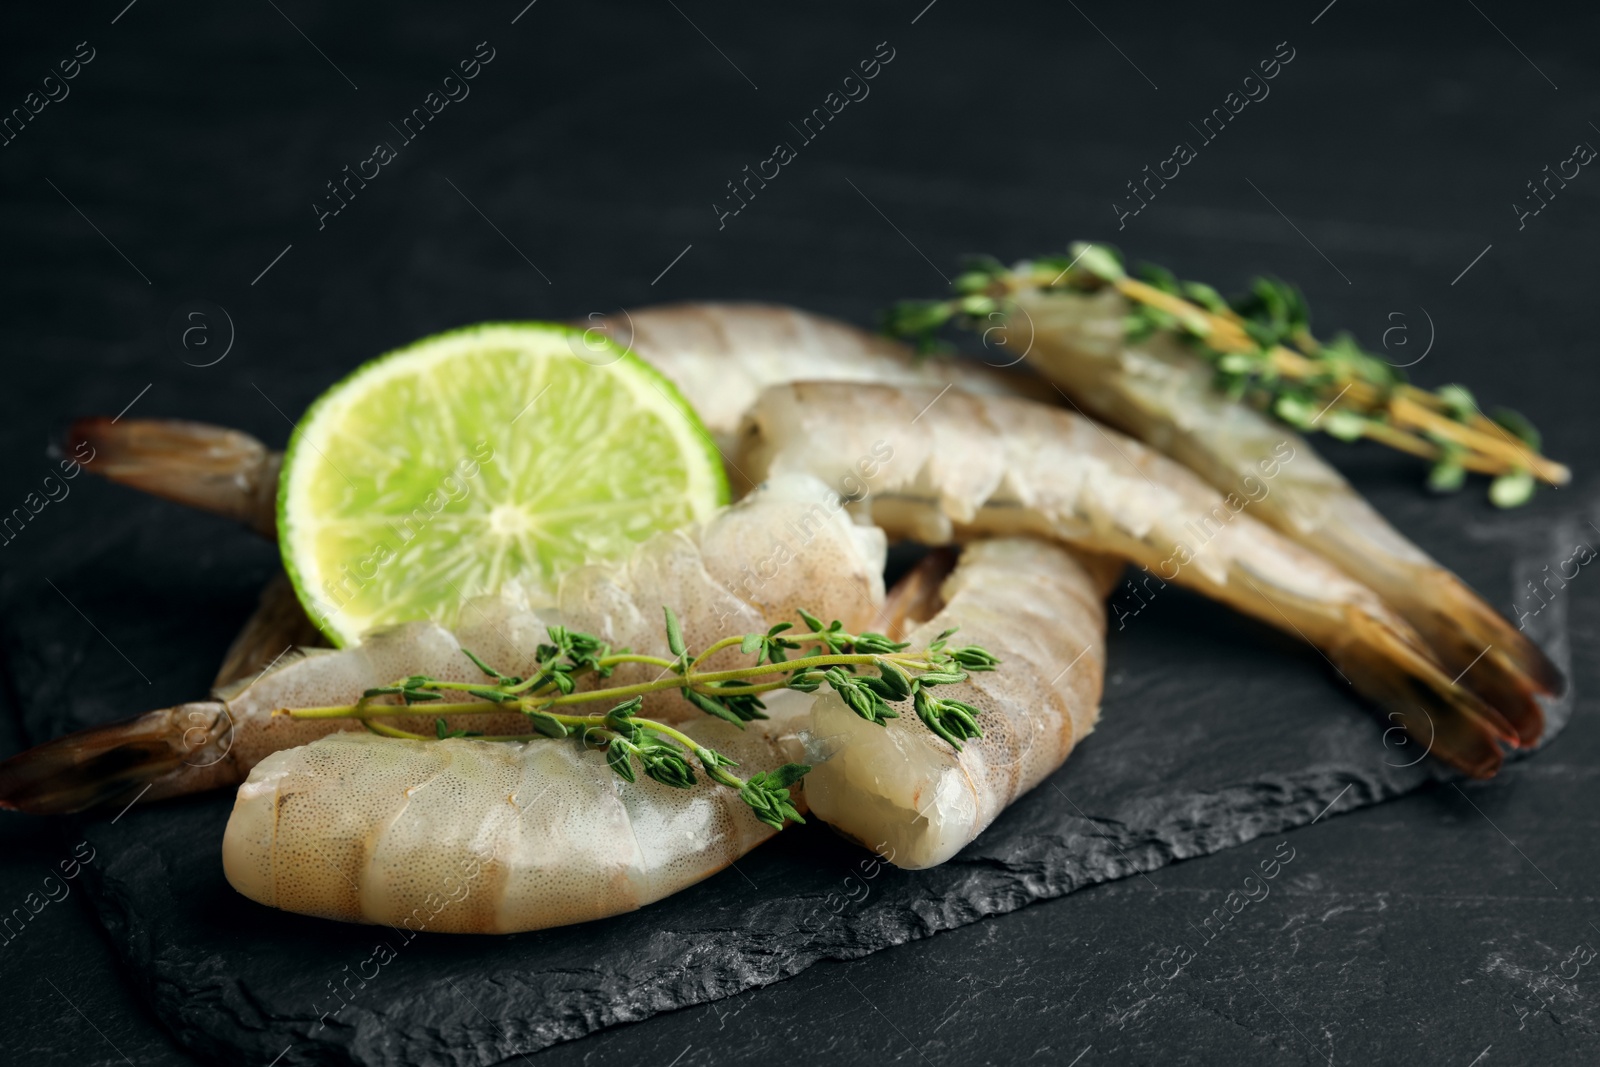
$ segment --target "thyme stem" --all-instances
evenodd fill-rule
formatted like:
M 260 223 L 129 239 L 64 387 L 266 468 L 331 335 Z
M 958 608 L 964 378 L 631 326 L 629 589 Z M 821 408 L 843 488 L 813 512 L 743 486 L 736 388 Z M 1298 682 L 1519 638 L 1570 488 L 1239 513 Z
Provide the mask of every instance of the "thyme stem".
M 369 731 L 391 738 L 423 742 L 465 736 L 498 743 L 574 737 L 588 747 L 603 749 L 610 769 L 628 781 L 636 781 L 635 763 L 651 778 L 673 787 L 688 788 L 697 780 L 687 760 L 691 755 L 711 781 L 736 790 L 760 820 L 779 830 L 787 821 L 803 821 L 787 789 L 811 769 L 795 763 L 741 777 L 726 769 L 737 764 L 673 726 L 637 715 L 645 695 L 677 689 L 700 710 L 739 726 L 763 716 L 759 694 L 789 688 L 812 692 L 826 682 L 860 716 L 879 725 L 899 715 L 889 703 L 911 700 L 918 718 L 959 752 L 962 741 L 982 736 L 972 705 L 931 696 L 930 687 L 966 680 L 968 671 L 994 670 L 999 660 L 979 647 L 948 648 L 948 631 L 923 650 L 906 653 L 907 645 L 876 633 L 848 634 L 837 620 L 827 626 L 805 611 L 798 612 L 812 632 L 786 635 L 792 624 L 780 624 L 765 633 L 725 637 L 691 658 L 676 617 L 667 610 L 667 642 L 677 659 L 611 651 L 592 636 L 549 626 L 552 644 L 538 646 L 538 672 L 529 679 L 514 678 L 461 650 L 493 683 L 448 682 L 417 674 L 367 691 L 354 704 L 287 709 L 274 712 L 305 720 L 356 719 Z M 537 732 L 487 736 L 449 727 L 445 717 L 521 712 Z M 578 691 L 573 675 L 588 672 L 604 678 L 624 662 L 658 666 L 669 675 L 648 682 Z M 757 655 L 754 666 L 713 671 L 696 670 L 712 655 L 735 646 Z M 434 717 L 435 738 L 380 721 L 393 716 Z M 600 701 L 618 702 L 603 714 L 570 714 L 561 708 Z M 787 653 L 808 643 L 823 646 L 814 654 L 789 661 Z M 471 701 L 442 701 L 440 693 L 466 693 Z M 384 697 L 399 697 L 401 702 L 373 703 Z M 876 677 L 856 670 L 875 666 Z
M 995 312 L 1013 313 L 1021 294 L 1033 292 L 1091 292 L 1110 287 L 1128 301 L 1127 338 L 1131 343 L 1157 330 L 1177 334 L 1216 367 L 1216 386 L 1234 399 L 1246 399 L 1300 430 L 1320 430 L 1345 441 L 1366 438 L 1433 463 L 1428 484 L 1440 490 L 1458 487 L 1468 470 L 1493 476 L 1490 498 L 1503 508 L 1523 503 L 1531 496 L 1535 479 L 1557 487 L 1571 481 L 1570 468 L 1541 454 L 1538 432 L 1516 412 L 1499 411 L 1490 419 L 1463 386 L 1447 385 L 1434 392 L 1409 384 L 1398 367 L 1362 350 L 1347 333 L 1323 344 L 1311 333 L 1305 301 L 1291 285 L 1268 279 L 1256 279 L 1249 294 L 1226 302 L 1208 285 L 1181 281 L 1159 267 L 1142 266 L 1139 278 L 1126 271 L 1118 254 L 1106 245 L 1076 244 L 1070 257 L 1044 259 L 1007 268 L 993 259 L 976 262 L 954 282 L 959 295 L 947 301 L 904 303 L 889 313 L 888 330 L 930 344 L 933 331 L 952 319 L 985 323 Z
M 923 657 L 894 654 L 840 654 L 816 656 L 784 662 L 781 668 L 772 665 L 707 672 L 695 672 L 632 685 L 576 692 L 546 699 L 533 695 L 520 698 L 514 705 L 485 700 L 456 703 L 374 704 L 359 701 L 355 704 L 283 709 L 278 712 L 297 719 L 363 718 L 402 715 L 422 715 L 427 716 L 501 713 L 628 698 L 667 690 L 824 667 L 875 664 L 884 659 L 905 667 L 927 670 L 932 665 Z M 786 680 L 717 690 L 718 695 L 766 692 L 789 687 Z M 429 682 L 428 689 L 461 690 L 483 689 L 471 683 Z M 640 657 L 625 661 L 656 661 L 658 657 Z M 661 660 L 656 665 L 672 666 L 671 661 Z

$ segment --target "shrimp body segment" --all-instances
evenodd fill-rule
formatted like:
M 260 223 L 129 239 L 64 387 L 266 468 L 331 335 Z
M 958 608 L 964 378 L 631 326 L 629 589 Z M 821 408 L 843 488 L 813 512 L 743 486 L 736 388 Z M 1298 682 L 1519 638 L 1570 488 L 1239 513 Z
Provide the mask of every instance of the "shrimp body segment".
M 506 673 L 529 677 L 538 672 L 538 650 L 553 623 L 596 636 L 616 649 L 668 658 L 662 607 L 673 606 L 690 647 L 703 649 L 719 639 L 794 620 L 800 607 L 844 621 L 852 632 L 870 628 L 883 604 L 884 535 L 875 528 L 857 525 L 821 482 L 799 476 L 777 480 L 697 527 L 657 534 L 621 562 L 587 565 L 563 576 L 553 590 L 510 588 L 466 602 L 454 633 L 432 622 L 409 623 L 373 634 L 355 647 L 287 655 L 263 673 L 218 692 L 214 700 L 167 709 L 48 742 L 0 763 L 0 805 L 41 813 L 78 810 L 124 797 L 153 782 L 147 800 L 239 783 L 254 765 L 273 752 L 307 743 L 330 732 L 361 728 L 355 719 L 290 719 L 280 709 L 349 705 L 369 689 L 418 673 L 453 682 L 482 682 L 484 677 L 461 650 L 468 649 Z M 524 716 L 512 713 L 446 719 L 450 727 L 489 733 L 527 733 Z M 679 695 L 664 691 L 647 695 L 644 714 L 668 722 L 701 715 Z M 659 678 L 659 666 L 622 663 L 605 685 L 627 685 Z M 731 647 L 706 660 L 706 670 L 747 665 Z
M 669 378 L 686 397 L 726 457 L 730 457 L 741 418 L 764 386 L 803 379 L 957 386 L 973 393 L 1055 397 L 1054 388 L 1036 376 L 943 357 L 918 358 L 909 346 L 821 315 L 775 305 L 732 303 L 689 303 L 651 307 L 573 323 L 628 348 Z M 73 423 L 67 441 L 69 450 L 90 447 L 87 469 L 111 480 L 243 523 L 264 537 L 276 539 L 276 498 L 282 455 L 242 431 L 185 420 L 85 418 Z M 730 469 L 735 488 L 748 489 L 751 483 Z M 596 357 L 612 353 L 596 343 Z
M 1121 563 L 1101 557 L 1078 557 L 1057 544 L 1030 538 L 1004 538 L 970 543 L 942 589 L 944 609 L 904 638 L 922 648 L 946 629 L 959 626 L 957 641 L 980 644 L 1001 659 L 997 671 L 970 674 L 966 682 L 936 687 L 937 697 L 962 701 L 981 710 L 982 737 L 963 742 L 959 752 L 908 715 L 877 726 L 860 719 L 835 693 L 820 694 L 812 709 L 811 731 L 832 754 L 805 779 L 811 812 L 857 842 L 878 845 L 897 866 L 920 870 L 946 861 L 987 827 L 1003 809 L 1059 767 L 1098 720 L 1105 652 L 1104 592 L 1122 571 Z
M 686 396 L 727 457 L 731 455 L 741 419 L 764 387 L 804 379 L 904 385 L 952 385 L 979 394 L 1054 396 L 1054 391 L 1042 380 L 1022 373 L 1005 373 L 982 364 L 943 357 L 918 358 L 907 345 L 827 317 L 784 306 L 744 303 L 698 302 L 650 307 L 576 324 L 589 326 L 634 352 L 672 380 Z
M 756 404 L 743 432 L 741 463 L 752 473 L 808 472 L 825 479 L 841 477 L 865 443 L 885 441 L 894 453 L 872 480 L 864 506 L 891 537 L 908 537 L 932 544 L 1023 533 L 1052 538 L 1139 564 L 1161 581 L 1184 585 L 1315 644 L 1351 684 L 1372 697 L 1441 757 L 1477 775 L 1492 775 L 1503 759 L 1497 740 L 1515 743 L 1518 735 L 1498 712 L 1451 680 L 1416 633 L 1379 596 L 1312 552 L 1286 539 L 1248 513 L 1252 498 L 1216 493 L 1192 472 L 1141 444 L 1070 412 L 1018 399 L 970 396 L 961 392 L 812 382 L 769 388 Z
M 644 777 L 630 784 L 611 770 L 602 752 L 585 750 L 575 741 L 494 742 L 457 738 L 429 743 L 342 732 L 265 758 L 240 788 L 223 840 L 223 866 L 228 881 L 243 895 L 268 906 L 325 918 L 454 933 L 519 933 L 629 912 L 710 876 L 776 832 L 758 820 L 736 792 L 701 777 L 693 787 L 678 790 Z M 801 752 L 793 731 L 811 697 L 787 692 L 788 702 L 773 700 L 773 718 L 752 723 L 746 731 L 706 717 L 684 728 L 686 733 L 738 761 L 744 773 L 776 768 Z
M 1254 496 L 1262 485 L 1261 468 L 1286 451 L 1296 458 L 1272 479 L 1270 492 L 1252 504 L 1252 514 L 1293 540 L 1318 553 L 1384 597 L 1429 643 L 1445 667 L 1512 720 L 1521 743 L 1533 743 L 1542 733 L 1543 713 L 1531 694 L 1559 692 L 1565 680 L 1543 652 L 1452 573 L 1397 531 L 1291 428 L 1252 407 L 1232 401 L 1213 388 L 1214 370 L 1171 333 L 1158 332 L 1136 343 L 1125 339 L 1129 301 L 1110 288 L 1094 294 L 1054 293 L 1030 288 L 1017 292 L 1014 329 L 1027 329 L 1033 341 L 1028 360 L 1076 401 L 1087 414 L 1120 429 L 1188 466 L 1221 492 Z

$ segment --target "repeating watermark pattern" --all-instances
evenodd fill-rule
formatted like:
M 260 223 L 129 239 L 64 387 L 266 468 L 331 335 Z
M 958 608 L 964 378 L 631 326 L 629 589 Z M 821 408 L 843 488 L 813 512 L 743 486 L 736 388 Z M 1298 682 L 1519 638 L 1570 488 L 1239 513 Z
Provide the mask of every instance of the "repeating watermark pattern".
M 369 955 L 352 967 L 346 963 L 335 977 L 325 980 L 326 988 L 337 1003 L 334 1007 L 321 1010 L 320 997 L 312 1006 L 318 1020 L 316 1029 L 321 1030 L 353 1001 L 356 994 L 379 976 L 383 968 L 391 962 L 450 905 L 466 900 L 473 883 L 482 875 L 483 863 L 478 857 L 462 861 L 459 874 L 454 877 L 453 886 L 444 891 L 431 893 L 397 925 L 388 927 L 398 937 L 398 941 L 378 940 Z
M 1264 901 L 1271 895 L 1270 883 L 1296 858 L 1297 852 L 1286 840 L 1275 846 L 1272 857 L 1258 861 L 1257 872 L 1243 878 L 1240 889 L 1230 890 L 1220 905 L 1201 918 L 1199 925 L 1191 921 L 1187 924 L 1195 931 L 1198 948 L 1185 939 L 1159 947 L 1132 982 L 1126 983 L 1113 995 L 1110 1004 L 1114 1018 L 1127 1018 L 1136 1012 L 1141 1003 L 1158 994 L 1179 977 L 1188 966 L 1226 930 L 1236 917 L 1251 905 Z
M 207 300 L 193 299 L 179 305 L 169 319 L 167 333 L 170 346 L 187 366 L 206 369 L 219 363 L 231 352 L 235 339 L 235 328 L 231 315 L 223 306 Z
M 56 70 L 43 76 L 38 87 L 27 92 L 20 103 L 0 120 L 0 147 L 8 147 L 50 104 L 63 102 L 70 94 L 71 88 L 68 83 L 77 77 L 85 66 L 95 59 L 98 52 L 86 41 L 78 43 L 72 56 L 58 61 Z
M 1380 343 L 1386 353 L 1401 355 L 1410 355 L 1410 329 L 1406 313 L 1402 311 L 1388 312 L 1386 319 L 1388 324 L 1381 335 Z M 1429 313 L 1418 305 L 1428 325 L 1429 335 L 1427 341 L 1419 355 L 1403 363 L 1385 359 L 1392 367 L 1399 369 L 1409 368 L 1419 363 L 1430 353 L 1436 339 L 1436 329 Z
M 459 76 L 453 71 L 442 79 L 440 89 L 428 92 L 422 102 L 401 119 L 400 124 L 389 123 L 402 140 L 399 149 L 387 140 L 374 145 L 371 155 L 357 163 L 354 170 L 347 164 L 342 169 L 341 176 L 326 182 L 330 197 L 317 199 L 312 205 L 319 231 L 325 229 L 327 220 L 340 214 L 366 185 L 380 176 L 383 168 L 398 158 L 400 151 L 412 143 L 449 104 L 463 102 L 471 93 L 470 83 L 498 54 L 486 40 L 477 44 L 473 57 L 458 62 Z
M 824 500 L 814 503 L 800 516 L 785 523 L 781 531 L 772 535 L 772 548 L 765 556 L 744 566 L 729 590 L 746 603 L 757 603 L 760 590 L 803 552 L 821 531 L 849 504 L 866 497 L 870 482 L 894 456 L 894 449 L 887 441 L 877 440 L 871 447 L 868 455 L 861 457 L 850 472 L 842 477 L 837 489 L 830 489 Z M 724 624 L 732 612 L 725 604 L 719 618 L 719 625 Z
M 1518 1020 L 1518 1031 L 1527 1028 L 1529 1017 L 1544 1012 L 1554 1021 L 1561 1022 L 1552 1007 L 1559 1000 L 1574 1001 L 1579 994 L 1574 984 L 1583 972 L 1596 958 L 1596 949 L 1586 940 L 1578 943 L 1557 965 L 1553 974 L 1548 963 L 1538 970 L 1516 965 L 1501 957 L 1493 958 L 1488 968 L 1491 973 L 1499 973 L 1513 983 L 1514 988 L 1508 992 L 1500 1010 Z
M 8 945 L 22 935 L 30 923 L 50 905 L 64 901 L 71 893 L 71 883 L 81 872 L 83 867 L 95 860 L 96 850 L 85 841 L 80 841 L 74 848 L 71 856 L 58 862 L 59 875 L 53 871 L 43 879 L 40 889 L 28 892 L 22 902 L 0 918 L 0 946 Z
M 376 579 L 380 571 L 399 556 L 396 544 L 402 548 L 423 533 L 448 504 L 461 502 L 471 495 L 472 486 L 482 467 L 494 461 L 494 449 L 485 439 L 473 443 L 471 455 L 460 459 L 450 473 L 443 478 L 437 488 L 429 492 L 408 516 L 388 519 L 387 525 L 394 538 L 379 539 L 367 554 L 354 562 L 341 564 L 339 575 L 324 577 L 322 592 L 327 601 L 314 598 L 313 609 L 321 626 Z
M 1143 611 L 1159 592 L 1166 589 L 1168 583 L 1158 578 L 1146 568 L 1141 567 L 1137 573 L 1127 577 L 1117 591 L 1117 599 L 1110 603 L 1110 609 L 1115 618 L 1119 632 L 1126 628 L 1128 619 L 1135 617 Z
M 44 476 L 38 490 L 31 490 L 24 497 L 21 503 L 0 519 L 0 547 L 9 546 L 20 534 L 49 504 L 62 502 L 70 495 L 71 489 L 69 483 L 81 473 L 83 465 L 93 461 L 97 452 L 87 441 L 79 441 L 72 457 L 58 460 L 59 475 L 53 472 Z
M 1536 585 L 1533 577 L 1524 581 L 1528 592 L 1520 597 L 1519 603 L 1513 605 L 1513 613 L 1517 619 L 1519 630 L 1526 630 L 1530 620 L 1537 617 L 1579 574 L 1581 569 L 1596 558 L 1596 552 L 1588 542 L 1580 542 L 1574 546 L 1569 555 L 1555 564 L 1555 573 L 1551 573 L 1551 564 L 1545 564 L 1541 572 L 1543 576 Z
M 859 860 L 855 869 L 842 880 L 842 892 L 832 891 L 825 895 L 798 924 L 797 931 L 814 932 L 832 919 L 842 915 L 851 905 L 864 903 L 870 895 L 872 882 L 893 862 L 895 851 L 885 840 L 874 847 L 872 856 Z
M 885 40 L 877 45 L 873 57 L 858 61 L 859 76 L 853 73 L 844 77 L 839 90 L 830 91 L 819 106 L 813 109 L 799 124 L 789 123 L 799 136 L 801 148 L 813 142 L 841 112 L 852 103 L 863 102 L 870 94 L 871 88 L 867 83 L 881 73 L 882 68 L 895 59 L 896 51 Z M 740 214 L 757 193 L 782 173 L 782 169 L 798 157 L 799 152 L 790 141 L 776 143 L 770 156 L 757 163 L 754 172 L 748 164 L 743 169 L 743 177 L 726 182 L 731 197 L 723 197 L 727 207 L 714 202 L 712 206 L 719 222 L 718 231 L 725 229 L 727 220 Z
M 570 350 L 582 361 L 592 366 L 603 367 L 614 363 L 626 354 L 632 354 L 635 329 L 633 319 L 627 308 L 620 308 L 616 313 L 591 312 L 573 324 L 587 324 L 582 331 L 568 334 L 567 342 Z
M 1543 179 L 1530 179 L 1525 183 L 1530 194 L 1522 200 L 1534 206 L 1524 207 L 1522 202 L 1513 201 L 1511 206 L 1519 221 L 1518 231 L 1525 229 L 1527 219 L 1538 216 L 1567 184 L 1579 176 L 1582 168 L 1595 159 L 1597 151 L 1587 142 L 1579 142 L 1573 149 L 1573 154 L 1561 162 L 1554 171 L 1548 163 L 1543 168 Z M 1551 181 L 1557 182 L 1558 188 L 1551 188 Z M 1571 172 L 1566 170 L 1570 164 Z
M 1006 369 L 1021 363 L 1031 351 L 1037 335 L 1037 330 L 1031 315 L 1025 308 L 1019 306 L 1012 309 L 991 311 L 985 318 L 994 325 L 985 326 L 980 335 L 981 359 L 988 364 L 999 369 Z
M 1387 714 L 1387 720 L 1395 724 L 1385 729 L 1381 737 L 1381 745 L 1386 752 L 1392 748 L 1400 756 L 1408 755 L 1408 750 L 1415 739 L 1403 722 L 1402 712 L 1392 711 Z M 1404 762 L 1395 762 L 1385 758 L 1382 762 L 1387 766 L 1403 769 L 1415 766 L 1429 755 L 1436 739 L 1436 725 L 1427 709 L 1420 707 L 1416 709 L 1423 714 L 1429 724 L 1429 736 L 1416 757 Z
M 1157 565 L 1156 573 L 1141 567 L 1142 579 L 1127 578 L 1110 605 L 1120 631 L 1126 628 L 1127 619 L 1137 616 L 1167 584 L 1175 579 L 1182 569 L 1194 560 L 1196 554 L 1251 504 L 1264 500 L 1271 493 L 1269 484 L 1296 455 L 1294 447 L 1287 439 L 1277 445 L 1271 457 L 1258 460 L 1257 467 L 1262 476 L 1246 475 L 1242 481 L 1244 495 L 1231 491 L 1201 517 L 1187 521 L 1183 527 L 1190 539 L 1178 539 L 1171 553 Z
M 1258 61 L 1259 74 L 1252 72 L 1244 77 L 1240 89 L 1228 91 L 1220 105 L 1203 118 L 1199 126 L 1189 123 L 1202 141 L 1201 149 L 1211 144 L 1249 104 L 1263 102 L 1272 90 L 1266 83 L 1276 78 L 1298 53 L 1287 41 L 1277 43 L 1273 57 Z M 1121 201 L 1114 199 L 1111 205 L 1119 223 L 1118 230 L 1125 229 L 1127 219 L 1139 215 L 1166 185 L 1179 177 L 1183 168 L 1198 158 L 1200 150 L 1186 140 L 1175 145 L 1170 156 L 1160 161 L 1153 171 L 1149 165 L 1144 166 L 1142 179 L 1129 179 L 1126 184 L 1136 206 L 1124 207 Z

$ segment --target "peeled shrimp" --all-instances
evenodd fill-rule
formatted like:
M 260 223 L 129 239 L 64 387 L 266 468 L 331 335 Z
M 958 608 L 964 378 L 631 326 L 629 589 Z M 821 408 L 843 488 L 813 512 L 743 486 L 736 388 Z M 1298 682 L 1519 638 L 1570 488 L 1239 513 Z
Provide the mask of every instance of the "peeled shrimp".
M 643 777 L 630 784 L 611 771 L 602 752 L 584 750 L 573 741 L 494 742 L 457 738 L 429 743 L 342 732 L 263 759 L 241 786 L 223 838 L 223 872 L 237 891 L 261 904 L 326 918 L 455 933 L 519 932 L 591 920 L 633 910 L 710 876 L 777 832 L 759 821 L 734 791 L 699 776 L 696 785 L 680 790 Z M 789 692 L 769 704 L 771 719 L 752 722 L 745 731 L 703 716 L 683 731 L 739 762 L 742 773 L 773 768 L 801 755 L 794 729 L 811 697 Z
M 869 487 L 862 509 L 893 538 L 907 537 L 930 543 L 1030 532 L 1117 556 L 1312 642 L 1352 685 L 1376 700 L 1438 756 L 1474 775 L 1490 776 L 1503 760 L 1497 740 L 1519 743 L 1519 735 L 1498 711 L 1452 681 L 1414 630 L 1373 592 L 1320 557 L 1288 540 L 1247 513 L 1254 497 L 1220 496 L 1187 469 L 1130 439 L 1072 413 L 1017 399 L 970 396 L 961 392 L 815 382 L 771 387 L 760 396 L 742 432 L 740 463 L 754 474 L 810 473 L 827 481 L 856 476 Z M 893 452 L 871 476 L 854 461 L 874 441 Z
M 741 416 L 763 386 L 801 378 L 945 385 L 953 382 L 969 392 L 1041 396 L 1055 393 L 1039 378 L 942 357 L 919 358 L 905 345 L 820 315 L 785 307 L 755 304 L 695 303 L 652 307 L 576 323 L 635 352 L 674 382 L 693 405 L 728 459 Z M 241 431 L 189 421 L 87 418 L 73 424 L 69 446 L 92 445 L 90 470 L 114 481 L 240 522 L 265 537 L 276 539 L 276 494 L 282 455 Z M 216 682 L 220 686 L 262 668 L 289 646 L 325 644 L 286 585 L 264 591 L 261 605 L 231 649 Z M 729 480 L 741 494 L 752 486 L 742 471 L 730 463 Z
M 917 870 L 942 863 L 975 838 L 1007 806 L 1058 768 L 1098 721 L 1105 652 L 1105 595 L 1123 566 L 1104 557 L 1078 557 L 1060 546 L 1029 537 L 977 541 L 965 547 L 956 570 L 942 585 L 943 610 L 903 638 L 923 648 L 945 630 L 957 626 L 961 642 L 977 643 L 1001 658 L 997 671 L 971 674 L 964 684 L 937 687 L 935 694 L 980 708 L 983 737 L 964 742 L 959 752 L 909 715 L 875 726 L 858 717 L 835 693 L 820 694 L 811 711 L 811 732 L 832 756 L 817 764 L 805 781 L 810 811 L 845 835 L 880 850 L 896 865 Z
M 214 700 L 185 704 L 51 741 L 0 763 L 0 806 L 42 813 L 79 810 L 138 792 L 148 800 L 238 783 L 255 764 L 273 752 L 309 742 L 331 731 L 361 728 L 355 720 L 304 720 L 274 714 L 278 709 L 351 704 L 366 690 L 418 672 L 451 681 L 481 681 L 483 677 L 460 650 L 467 648 L 508 674 L 533 675 L 547 626 L 558 623 L 635 653 L 669 656 L 663 633 L 663 605 L 675 609 L 689 644 L 702 648 L 727 635 L 764 630 L 778 621 L 794 621 L 799 606 L 845 622 L 852 632 L 870 628 L 883 604 L 885 542 L 882 531 L 854 524 L 822 483 L 803 477 L 775 480 L 698 528 L 660 533 L 644 542 L 623 562 L 585 566 L 562 576 L 553 589 L 511 587 L 467 602 L 455 634 L 431 622 L 408 623 L 376 634 L 351 649 L 287 655 L 263 673 L 219 692 Z M 645 714 L 667 721 L 700 714 L 681 697 L 659 692 L 646 699 Z M 451 725 L 491 733 L 525 733 L 526 720 L 513 714 L 473 717 Z M 622 664 L 607 684 L 620 686 L 653 679 L 659 671 L 639 664 Z M 711 671 L 738 658 L 731 648 L 706 661 Z
M 1029 360 L 1074 399 L 1084 412 L 1142 440 L 1189 467 L 1221 492 L 1253 496 L 1262 484 L 1260 470 L 1286 449 L 1296 458 L 1272 479 L 1269 493 L 1252 504 L 1251 514 L 1333 563 L 1380 594 L 1429 642 L 1445 668 L 1507 716 L 1523 744 L 1539 739 L 1544 717 L 1532 694 L 1560 692 L 1564 679 L 1545 654 L 1458 578 L 1398 532 L 1293 430 L 1251 407 L 1230 400 L 1212 388 L 1213 369 L 1171 334 L 1159 332 L 1137 343 L 1125 339 L 1129 301 L 1110 288 L 1091 295 L 1026 289 L 1017 293 L 1012 330 L 1032 337 Z
M 773 834 L 731 791 L 702 779 L 688 790 L 619 779 L 600 754 L 566 742 L 400 741 L 350 732 L 266 757 L 241 787 L 224 838 L 224 870 L 236 890 L 263 904 L 323 917 L 451 932 L 515 932 L 589 920 L 629 911 L 706 878 Z M 700 742 L 734 757 L 745 774 L 800 758 L 802 728 L 809 726 L 810 745 L 832 753 L 804 781 L 811 811 L 850 837 L 878 843 L 900 867 L 921 868 L 943 862 L 980 833 L 1006 805 L 1056 769 L 1097 720 L 1104 651 L 1103 593 L 1121 566 L 1094 559 L 1081 563 L 1058 545 L 1014 538 L 971 545 L 942 589 L 947 604 L 910 637 L 921 648 L 951 626 L 1000 657 L 999 669 L 934 691 L 978 707 L 983 735 L 956 750 L 909 713 L 880 727 L 862 719 L 831 692 L 774 694 L 770 718 L 741 730 L 707 718 L 683 728 Z

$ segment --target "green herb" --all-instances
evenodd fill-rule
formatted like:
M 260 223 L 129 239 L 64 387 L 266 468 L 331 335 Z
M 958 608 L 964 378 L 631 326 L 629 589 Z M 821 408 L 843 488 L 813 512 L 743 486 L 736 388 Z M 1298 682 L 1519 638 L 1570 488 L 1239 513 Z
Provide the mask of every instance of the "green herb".
M 914 708 L 919 718 L 936 734 L 960 751 L 962 741 L 981 736 L 977 721 L 979 710 L 968 703 L 934 697 L 924 689 L 919 688 L 915 695 Z
M 1181 280 L 1164 268 L 1148 264 L 1129 272 L 1115 248 L 1078 242 L 1068 256 L 1043 258 L 1008 268 L 992 257 L 970 261 L 955 281 L 953 299 L 902 303 L 886 314 L 885 328 L 892 335 L 913 339 L 923 352 L 940 345 L 934 334 L 951 321 L 987 327 L 994 311 L 1010 312 L 1020 291 L 1084 293 L 1112 287 L 1130 302 L 1124 325 L 1126 341 L 1136 344 L 1160 333 L 1178 336 L 1214 367 L 1214 387 L 1229 398 L 1250 404 L 1303 431 L 1319 431 L 1346 442 L 1366 438 L 1425 459 L 1432 464 L 1428 482 L 1438 492 L 1460 488 L 1468 471 L 1492 475 L 1490 499 L 1500 507 L 1515 507 L 1531 498 L 1536 481 L 1561 486 L 1570 480 L 1570 470 L 1540 454 L 1541 438 L 1532 425 L 1518 413 L 1500 409 L 1487 418 L 1467 388 L 1450 384 L 1431 392 L 1408 384 L 1402 371 L 1364 349 L 1346 332 L 1324 343 L 1313 336 L 1306 300 L 1297 288 L 1277 279 L 1255 278 L 1247 292 L 1229 302 L 1204 283 Z
M 757 772 L 740 787 L 740 797 L 753 809 L 760 820 L 780 830 L 786 821 L 805 822 L 792 803 L 788 788 L 811 770 L 809 765 L 789 763 L 769 772 Z
M 449 682 L 418 674 L 365 692 L 357 704 L 289 710 L 292 718 L 359 718 L 368 729 L 386 736 L 425 741 L 477 736 L 489 741 L 525 741 L 566 738 L 602 752 L 612 772 L 633 783 L 641 769 L 648 778 L 675 788 L 689 788 L 697 781 L 691 758 L 716 783 L 736 790 L 760 820 L 780 830 L 786 821 L 803 822 L 787 789 L 811 769 L 797 763 L 742 778 L 730 771 L 737 763 L 670 726 L 641 716 L 644 694 L 676 689 L 702 712 L 737 726 L 766 717 L 759 694 L 780 689 L 814 692 L 826 683 L 862 719 L 880 726 L 900 715 L 893 705 L 910 700 L 920 721 L 959 752 L 962 742 L 982 736 L 977 707 L 930 694 L 933 687 L 966 681 L 969 671 L 994 671 L 1000 660 L 981 646 L 950 647 L 948 629 L 920 652 L 878 633 L 849 634 L 838 619 L 828 623 L 802 609 L 797 612 L 809 633 L 782 622 L 766 632 L 725 638 L 692 656 L 675 613 L 665 608 L 665 635 L 672 659 L 612 650 L 595 637 L 554 626 L 548 628 L 550 643 L 537 647 L 538 672 L 526 680 L 500 672 L 466 648 L 461 651 L 493 684 Z M 531 733 L 491 737 L 450 727 L 443 715 L 485 714 L 507 710 L 522 711 Z M 626 661 L 661 667 L 664 677 L 650 683 L 577 691 L 577 678 L 588 674 L 603 679 Z M 702 666 L 713 654 L 734 648 L 755 657 L 754 666 L 709 672 Z M 400 729 L 382 721 L 390 716 L 435 715 L 433 736 Z M 569 704 L 615 702 L 604 714 L 568 714 L 563 709 Z M 445 703 L 445 692 L 472 700 Z M 400 703 L 376 703 L 384 697 L 400 697 Z M 426 713 L 411 707 L 427 703 Z

